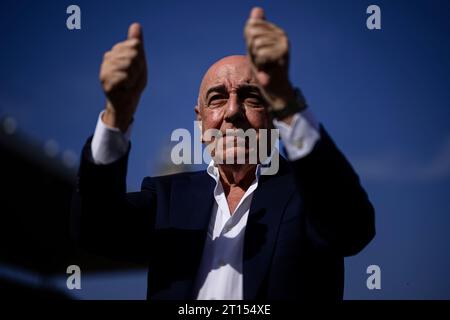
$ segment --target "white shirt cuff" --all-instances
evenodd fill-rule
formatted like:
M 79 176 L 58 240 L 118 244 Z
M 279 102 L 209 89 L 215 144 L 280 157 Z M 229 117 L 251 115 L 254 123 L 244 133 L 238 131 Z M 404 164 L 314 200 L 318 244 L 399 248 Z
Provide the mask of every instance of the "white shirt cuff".
M 281 138 L 285 146 L 289 160 L 294 161 L 304 157 L 312 151 L 316 143 L 320 138 L 320 131 L 318 122 L 315 119 L 308 107 L 307 109 L 294 115 L 291 125 L 289 125 L 282 121 L 273 120 L 275 127 L 279 129 Z
M 95 164 L 101 164 L 105 165 L 116 161 L 126 154 L 129 146 L 132 124 L 130 124 L 126 132 L 122 133 L 120 129 L 107 126 L 102 120 L 103 110 L 99 116 L 96 127 L 91 144 L 92 157 Z

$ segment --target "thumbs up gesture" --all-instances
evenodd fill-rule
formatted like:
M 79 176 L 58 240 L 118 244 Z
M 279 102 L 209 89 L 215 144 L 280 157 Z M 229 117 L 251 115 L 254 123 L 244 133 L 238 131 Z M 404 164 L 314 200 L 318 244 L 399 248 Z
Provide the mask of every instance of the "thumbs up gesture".
M 247 49 L 247 53 L 251 62 L 253 71 L 266 99 L 267 99 L 270 105 L 269 109 L 275 110 L 279 111 L 292 101 L 296 100 L 295 91 L 290 82 L 288 70 L 289 68 L 289 41 L 285 32 L 279 27 L 265 19 L 265 14 L 263 8 L 255 7 L 251 12 L 244 29 L 244 37 L 246 41 Z
M 100 81 L 107 100 L 105 113 L 102 120 L 108 125 L 125 131 L 132 120 L 138 104 L 141 94 L 147 83 L 147 69 L 143 41 L 142 27 L 138 23 L 134 23 L 129 27 L 128 34 L 128 38 L 124 41 L 118 43 L 112 47 L 112 49 L 104 54 L 103 61 L 100 70 Z

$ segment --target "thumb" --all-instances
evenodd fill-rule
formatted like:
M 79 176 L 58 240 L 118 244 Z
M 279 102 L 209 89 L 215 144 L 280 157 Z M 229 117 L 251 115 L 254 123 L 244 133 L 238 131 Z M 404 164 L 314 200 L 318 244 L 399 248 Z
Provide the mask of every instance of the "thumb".
M 128 39 L 136 38 L 142 41 L 143 39 L 143 33 L 141 25 L 138 23 L 134 23 L 130 25 L 128 31 Z
M 250 15 L 250 19 L 252 19 L 265 20 L 265 16 L 264 9 L 260 7 L 254 7 L 251 11 Z

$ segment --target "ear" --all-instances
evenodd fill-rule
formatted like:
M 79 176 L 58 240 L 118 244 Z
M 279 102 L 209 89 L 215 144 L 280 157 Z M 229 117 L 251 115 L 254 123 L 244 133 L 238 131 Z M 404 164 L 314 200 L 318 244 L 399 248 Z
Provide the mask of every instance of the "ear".
M 196 122 L 198 126 L 200 134 L 200 140 L 203 144 L 203 140 L 202 123 L 202 119 L 199 106 L 197 104 L 194 109 L 194 110 L 196 114 Z
M 198 105 L 199 104 L 195 105 L 194 109 L 196 116 L 196 120 L 198 121 L 202 121 L 201 118 L 200 109 Z

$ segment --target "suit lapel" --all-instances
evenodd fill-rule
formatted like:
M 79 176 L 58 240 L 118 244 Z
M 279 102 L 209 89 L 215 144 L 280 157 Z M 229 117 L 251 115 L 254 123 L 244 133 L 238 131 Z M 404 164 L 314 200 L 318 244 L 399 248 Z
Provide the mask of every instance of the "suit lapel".
M 259 184 L 256 190 L 252 201 L 245 233 L 243 266 L 244 292 L 244 299 L 248 300 L 257 299 L 258 290 L 261 286 L 270 265 L 280 223 L 286 204 L 291 196 L 295 189 L 288 171 L 288 164 L 284 159 L 280 158 L 280 170 L 278 174 L 274 176 L 261 176 Z
M 171 294 L 171 298 L 180 299 L 195 299 L 194 292 L 195 281 L 200 263 L 214 200 L 213 191 L 215 184 L 214 180 L 205 173 L 196 173 L 184 179 L 177 180 L 173 185 L 170 202 L 171 206 L 170 211 L 169 225 L 171 229 L 175 231 L 182 246 L 189 258 L 183 261 L 186 263 L 183 267 L 187 272 L 188 277 L 176 283 Z
M 170 213 L 170 226 L 178 228 L 192 230 L 206 230 L 211 216 L 211 212 L 214 200 L 213 193 L 215 182 L 206 172 L 202 173 L 195 173 L 187 179 L 176 181 L 173 188 L 170 202 L 172 206 Z

